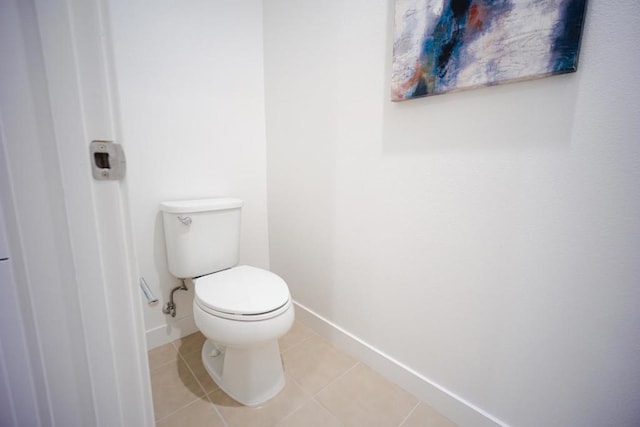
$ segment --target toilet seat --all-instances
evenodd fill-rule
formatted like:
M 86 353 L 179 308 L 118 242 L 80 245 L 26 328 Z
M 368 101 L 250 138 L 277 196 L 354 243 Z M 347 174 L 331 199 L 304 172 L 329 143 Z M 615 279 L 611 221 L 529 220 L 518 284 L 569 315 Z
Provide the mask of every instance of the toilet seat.
M 267 319 L 277 316 L 288 309 L 291 304 L 289 290 L 283 279 L 271 272 L 250 266 L 240 266 L 194 279 L 195 295 L 194 302 L 204 311 L 212 315 L 234 320 L 247 321 L 255 321 Z

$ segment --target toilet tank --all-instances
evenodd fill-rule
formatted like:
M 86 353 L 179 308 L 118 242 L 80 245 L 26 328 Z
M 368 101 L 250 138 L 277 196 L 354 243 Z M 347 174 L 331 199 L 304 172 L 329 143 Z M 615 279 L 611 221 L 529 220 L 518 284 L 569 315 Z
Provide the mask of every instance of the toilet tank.
M 164 224 L 165 240 L 169 271 L 177 278 L 192 278 L 197 277 L 233 267 L 238 263 L 240 228 L 240 214 L 243 200 L 231 198 L 213 198 L 209 199 L 178 201 L 168 201 L 160 204 Z

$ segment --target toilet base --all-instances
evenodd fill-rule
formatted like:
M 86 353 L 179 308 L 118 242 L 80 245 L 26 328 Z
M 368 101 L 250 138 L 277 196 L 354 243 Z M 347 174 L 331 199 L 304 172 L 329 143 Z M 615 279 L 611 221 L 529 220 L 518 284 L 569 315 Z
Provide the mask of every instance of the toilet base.
M 259 405 L 276 396 L 284 387 L 285 381 L 282 363 L 277 339 L 254 347 L 244 348 L 225 347 L 218 351 L 219 347 L 215 345 L 211 340 L 207 338 L 202 349 L 202 361 L 206 370 L 218 386 L 233 399 L 247 406 L 254 406 Z

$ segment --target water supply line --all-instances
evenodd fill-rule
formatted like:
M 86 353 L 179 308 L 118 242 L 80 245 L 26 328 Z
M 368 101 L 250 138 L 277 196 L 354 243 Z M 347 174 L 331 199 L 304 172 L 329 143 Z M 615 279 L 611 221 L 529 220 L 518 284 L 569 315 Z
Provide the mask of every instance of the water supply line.
M 172 290 L 170 294 L 170 300 L 164 305 L 162 309 L 163 313 L 168 314 L 169 314 L 173 317 L 177 316 L 176 315 L 176 305 L 174 302 L 174 295 L 175 291 L 180 290 L 188 291 L 187 287 L 184 279 L 182 279 L 182 285 L 178 286 L 173 289 Z

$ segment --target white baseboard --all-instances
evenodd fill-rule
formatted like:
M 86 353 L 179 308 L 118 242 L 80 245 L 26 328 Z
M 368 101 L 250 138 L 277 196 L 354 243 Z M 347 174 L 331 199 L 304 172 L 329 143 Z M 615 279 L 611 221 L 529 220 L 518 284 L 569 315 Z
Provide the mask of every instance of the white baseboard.
M 177 339 L 191 334 L 198 331 L 194 321 L 193 315 L 189 315 L 178 319 L 170 319 L 167 324 L 163 325 L 147 330 L 145 334 L 146 337 L 147 351 L 173 341 Z
M 296 319 L 311 328 L 337 347 L 366 364 L 390 380 L 411 393 L 434 408 L 460 426 L 487 427 L 508 427 L 508 425 L 457 395 L 392 358 L 299 303 L 294 301 L 296 308 Z

